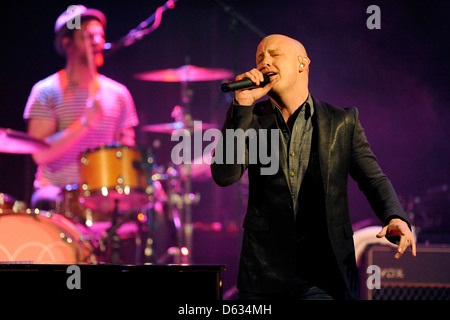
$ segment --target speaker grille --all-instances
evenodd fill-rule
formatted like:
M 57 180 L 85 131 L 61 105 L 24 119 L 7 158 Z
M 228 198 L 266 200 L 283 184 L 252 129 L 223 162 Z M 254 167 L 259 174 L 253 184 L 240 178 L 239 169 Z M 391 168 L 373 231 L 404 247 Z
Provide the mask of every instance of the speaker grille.
M 406 286 L 386 285 L 377 290 L 371 290 L 372 295 L 371 299 L 374 300 L 450 300 L 450 287 L 432 287 L 428 285 L 426 286 Z

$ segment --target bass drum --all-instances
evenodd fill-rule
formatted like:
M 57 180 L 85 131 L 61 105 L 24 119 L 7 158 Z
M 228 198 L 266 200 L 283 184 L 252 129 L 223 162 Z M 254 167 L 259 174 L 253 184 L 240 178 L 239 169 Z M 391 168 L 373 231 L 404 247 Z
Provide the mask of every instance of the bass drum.
M 9 264 L 17 263 L 32 264 L 80 264 L 97 262 L 93 253 L 92 246 L 87 240 L 86 242 L 81 234 L 71 221 L 58 214 L 53 214 L 46 211 L 39 211 L 33 212 L 29 209 L 21 212 L 15 212 L 8 210 L 4 210 L 0 217 L 0 263 Z

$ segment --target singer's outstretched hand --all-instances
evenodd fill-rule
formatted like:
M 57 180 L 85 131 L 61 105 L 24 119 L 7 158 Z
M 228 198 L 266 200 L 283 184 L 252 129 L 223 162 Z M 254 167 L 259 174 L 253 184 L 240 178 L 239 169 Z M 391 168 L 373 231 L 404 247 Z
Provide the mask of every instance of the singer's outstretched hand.
M 274 86 L 278 80 L 278 75 L 275 75 L 270 78 L 271 81 L 265 86 L 261 88 L 239 90 L 235 92 L 235 99 L 238 104 L 244 106 L 251 106 L 259 99 L 266 95 Z M 255 68 L 247 72 L 239 75 L 238 75 L 235 80 L 241 80 L 245 78 L 249 79 L 257 85 L 264 81 L 263 73 Z
M 412 250 L 412 254 L 415 258 L 416 254 L 416 246 L 413 235 L 407 224 L 403 220 L 399 219 L 392 219 L 389 224 L 382 228 L 378 234 L 377 233 L 377 238 L 388 237 L 396 235 L 400 236 L 400 239 L 397 252 L 395 255 L 395 259 L 399 259 L 406 250 L 410 244 Z

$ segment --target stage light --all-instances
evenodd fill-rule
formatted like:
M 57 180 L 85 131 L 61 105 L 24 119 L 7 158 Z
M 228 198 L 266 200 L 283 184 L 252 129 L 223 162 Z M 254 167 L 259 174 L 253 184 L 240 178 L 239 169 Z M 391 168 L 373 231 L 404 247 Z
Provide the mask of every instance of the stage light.
M 147 218 L 145 214 L 143 213 L 138 213 L 137 218 L 141 223 L 143 223 L 147 221 Z
M 181 254 L 185 256 L 186 256 L 190 253 L 189 252 L 188 248 L 184 247 L 182 247 L 181 250 Z

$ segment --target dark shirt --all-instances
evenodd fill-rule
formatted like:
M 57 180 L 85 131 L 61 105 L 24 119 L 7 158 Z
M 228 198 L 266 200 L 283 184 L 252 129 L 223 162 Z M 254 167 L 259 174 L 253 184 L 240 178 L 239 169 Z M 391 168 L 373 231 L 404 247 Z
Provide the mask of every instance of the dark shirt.
M 295 216 L 297 215 L 298 207 L 298 195 L 305 173 L 307 169 L 310 156 L 311 144 L 313 129 L 311 118 L 314 112 L 313 103 L 310 94 L 307 99 L 294 113 L 291 117 L 294 117 L 294 123 L 291 131 L 288 127 L 278 107 L 272 103 L 273 111 L 276 115 L 278 126 L 281 132 L 281 140 L 283 148 L 287 157 L 287 161 L 288 167 L 283 169 L 288 180 L 294 207 Z

